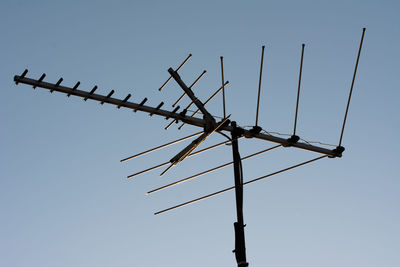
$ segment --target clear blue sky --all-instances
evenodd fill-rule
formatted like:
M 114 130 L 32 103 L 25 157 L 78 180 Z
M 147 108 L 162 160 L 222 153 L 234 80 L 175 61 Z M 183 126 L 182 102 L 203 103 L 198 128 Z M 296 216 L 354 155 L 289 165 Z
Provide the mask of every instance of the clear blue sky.
M 219 56 L 224 56 L 226 80 L 230 81 L 227 91 L 227 110 L 241 126 L 254 126 L 261 46 L 266 45 L 259 125 L 269 131 L 291 134 L 294 116 L 301 43 L 306 43 L 297 134 L 307 140 L 337 144 L 362 29 L 367 29 L 343 144 L 346 148 L 342 159 L 325 159 L 245 187 L 244 197 L 247 255 L 250 266 L 400 267 L 400 239 L 399 120 L 400 4 L 395 1 L 26 1 L 2 1 L 0 10 L 1 48 L 0 78 L 2 93 L 0 108 L 2 129 L 0 133 L 0 266 L 20 267 L 197 266 L 235 266 L 233 223 L 235 219 L 234 194 L 230 192 L 156 217 L 153 212 L 212 192 L 233 184 L 232 167 L 150 196 L 144 195 L 148 190 L 232 160 L 230 146 L 189 159 L 163 177 L 156 171 L 128 180 L 126 175 L 169 160 L 184 144 L 166 149 L 126 163 L 118 162 L 124 157 L 197 131 L 190 126 L 179 132 L 176 126 L 164 131 L 166 120 L 80 99 L 12 83 L 13 76 L 28 68 L 28 77 L 38 78 L 45 71 L 47 81 L 54 82 L 63 77 L 63 84 L 73 86 L 79 79 L 82 89 L 89 90 L 96 84 L 104 95 L 113 88 L 120 99 L 132 92 L 132 102 L 148 97 L 150 106 L 163 101 L 168 108 L 182 92 L 172 81 L 161 93 L 156 90 L 168 77 L 167 68 L 178 66 L 190 52 L 193 56 L 180 75 L 189 84 L 206 68 L 208 74 L 193 88 L 200 99 L 205 100 L 220 84 Z M 315 153 L 289 148 L 282 148 L 243 163 L 245 181 L 314 157 Z M 240 144 L 241 156 L 274 145 L 256 140 L 243 140 Z M 214 115 L 222 115 L 221 97 L 208 106 Z M 224 140 L 215 134 L 203 145 L 209 145 Z

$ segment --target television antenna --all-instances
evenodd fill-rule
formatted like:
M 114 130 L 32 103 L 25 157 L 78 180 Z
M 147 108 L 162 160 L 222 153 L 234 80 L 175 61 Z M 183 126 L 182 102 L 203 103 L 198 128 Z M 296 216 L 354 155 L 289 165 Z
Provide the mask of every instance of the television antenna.
M 45 73 L 38 79 L 26 78 L 27 69 L 20 75 L 15 75 L 14 80 L 17 85 L 21 83 L 49 90 L 51 93 L 55 91 L 66 94 L 68 97 L 72 95 L 80 97 L 87 101 L 88 99 L 98 101 L 102 105 L 106 103 L 114 105 L 119 109 L 124 108 L 131 109 L 135 112 L 140 111 L 155 115 L 161 116 L 172 121 L 165 129 L 167 129 L 174 123 L 182 122 L 180 129 L 186 124 L 202 128 L 202 131 L 159 146 L 121 160 L 123 162 L 163 148 L 186 140 L 190 138 L 196 138 L 172 158 L 166 162 L 127 176 L 128 178 L 163 167 L 168 166 L 161 174 L 162 175 L 187 158 L 212 149 L 225 144 L 232 144 L 233 161 L 224 164 L 155 189 L 146 193 L 150 194 L 159 191 L 233 164 L 234 174 L 234 186 L 229 187 L 215 192 L 153 213 L 157 215 L 231 190 L 235 190 L 237 220 L 234 224 L 235 236 L 235 255 L 238 267 L 249 266 L 246 257 L 243 211 L 243 186 L 327 157 L 332 158 L 340 158 L 345 149 L 342 145 L 342 141 L 361 51 L 365 32 L 365 28 L 363 28 L 351 85 L 338 145 L 334 149 L 330 149 L 307 142 L 301 142 L 303 139 L 296 135 L 296 131 L 303 61 L 305 44 L 302 45 L 297 94 L 296 109 L 294 121 L 293 134 L 288 138 L 283 138 L 264 131 L 258 124 L 258 118 L 262 76 L 264 52 L 265 46 L 262 47 L 255 126 L 248 130 L 238 126 L 236 122 L 229 120 L 231 115 L 226 115 L 225 100 L 225 87 L 229 82 L 224 80 L 223 57 L 220 57 L 222 85 L 209 99 L 203 102 L 195 96 L 192 88 L 206 72 L 205 71 L 189 86 L 182 80 L 178 72 L 190 58 L 191 54 L 184 60 L 176 70 L 172 68 L 167 69 L 171 77 L 157 90 L 161 91 L 173 78 L 184 92 L 172 106 L 174 110 L 170 111 L 160 108 L 164 105 L 164 101 L 155 107 L 145 105 L 147 98 L 138 103 L 128 101 L 132 94 L 128 94 L 124 99 L 111 98 L 115 90 L 110 91 L 107 95 L 94 94 L 98 87 L 94 86 L 89 92 L 78 89 L 80 82 L 71 87 L 61 85 L 63 78 L 59 79 L 55 84 L 44 81 Z M 247 181 L 243 181 L 242 161 L 272 150 L 280 147 L 293 147 L 322 154 L 320 156 L 260 177 Z M 238 140 L 243 137 L 258 139 L 275 143 L 276 145 L 241 158 L 239 151 Z M 223 104 L 223 118 L 219 120 L 206 109 L 205 105 L 222 90 Z M 197 147 L 215 132 L 224 136 L 229 140 L 195 151 Z M 177 105 L 184 96 L 190 97 L 191 103 L 180 112 Z M 198 109 L 190 115 L 187 114 L 193 104 Z M 194 116 L 199 112 L 203 114 L 201 118 Z

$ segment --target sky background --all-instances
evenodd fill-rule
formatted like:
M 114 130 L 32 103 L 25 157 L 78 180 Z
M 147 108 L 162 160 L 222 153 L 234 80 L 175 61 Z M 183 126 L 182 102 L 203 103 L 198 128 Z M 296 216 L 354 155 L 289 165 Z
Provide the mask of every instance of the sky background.
M 176 125 L 165 132 L 165 119 L 80 99 L 13 83 L 13 76 L 29 69 L 27 77 L 38 78 L 45 71 L 46 81 L 55 82 L 62 76 L 64 85 L 72 86 L 79 80 L 83 91 L 99 85 L 98 93 L 106 94 L 113 88 L 115 97 L 123 98 L 130 92 L 137 103 L 147 96 L 149 105 L 156 106 L 163 100 L 167 110 L 182 92 L 173 81 L 160 92 L 156 89 L 168 78 L 167 68 L 176 68 L 191 52 L 193 56 L 179 74 L 188 85 L 206 68 L 207 72 L 193 90 L 204 102 L 221 84 L 219 56 L 224 56 L 225 78 L 231 82 L 226 88 L 227 112 L 241 126 L 254 126 L 261 47 L 266 44 L 264 64 L 259 126 L 268 131 L 291 134 L 295 109 L 301 44 L 306 43 L 304 59 L 297 134 L 303 139 L 337 145 L 362 30 L 367 28 L 343 142 L 346 149 L 341 159 L 325 159 L 247 186 L 244 190 L 244 211 L 247 257 L 250 266 L 400 267 L 400 212 L 399 116 L 400 6 L 398 1 L 14 1 L 3 0 L 0 9 L 1 54 L 0 79 L 2 94 L 0 101 L 1 130 L 0 137 L 0 265 L 17 267 L 160 266 L 235 266 L 233 223 L 236 219 L 233 191 L 162 215 L 154 216 L 154 212 L 233 185 L 233 171 L 231 167 L 149 196 L 145 192 L 162 185 L 232 160 L 230 147 L 226 146 L 186 160 L 160 179 L 160 169 L 128 180 L 127 175 L 169 160 L 183 147 L 185 142 L 122 164 L 119 159 L 198 131 L 189 125 L 178 131 Z M 314 153 L 293 148 L 280 148 L 243 163 L 245 181 L 318 156 Z M 242 156 L 275 145 L 266 141 L 247 139 L 239 143 Z M 220 96 L 208 104 L 208 111 L 217 116 L 223 115 Z M 201 147 L 225 140 L 215 133 Z

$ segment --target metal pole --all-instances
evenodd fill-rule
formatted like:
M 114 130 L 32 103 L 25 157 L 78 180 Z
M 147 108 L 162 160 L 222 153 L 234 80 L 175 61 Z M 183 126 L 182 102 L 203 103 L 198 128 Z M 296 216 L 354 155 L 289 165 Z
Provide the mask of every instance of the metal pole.
M 236 127 L 236 122 L 231 122 L 234 129 L 232 132 L 232 147 L 234 167 L 235 192 L 236 200 L 237 222 L 234 223 L 235 237 L 235 247 L 234 251 L 238 267 L 245 267 L 249 265 L 246 260 L 245 241 L 244 229 L 243 212 L 243 176 L 241 162 L 238 145 L 238 139 L 242 133 L 241 133 L 240 129 Z

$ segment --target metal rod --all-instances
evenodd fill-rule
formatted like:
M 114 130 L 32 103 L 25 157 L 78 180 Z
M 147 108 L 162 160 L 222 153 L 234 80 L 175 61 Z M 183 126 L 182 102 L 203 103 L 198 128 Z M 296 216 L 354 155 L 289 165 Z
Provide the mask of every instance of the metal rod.
M 189 59 L 192 55 L 193 54 L 189 54 L 188 56 L 181 64 L 176 70 L 176 71 L 180 70 L 180 69 Z M 166 84 L 172 79 L 172 76 L 170 76 L 167 80 L 158 90 L 161 91 Z
M 209 147 L 207 147 L 198 151 L 191 153 L 188 157 L 194 156 L 204 152 L 211 149 L 215 148 L 224 144 L 226 144 L 230 142 L 231 141 L 223 141 L 225 142 L 218 143 Z M 163 163 L 150 168 L 144 170 L 133 174 L 126 177 L 129 178 L 130 178 L 137 175 L 153 170 L 169 164 L 170 164 L 169 160 L 168 162 Z
M 300 93 L 301 80 L 302 74 L 303 60 L 305 44 L 302 44 L 302 49 L 300 65 L 299 77 L 298 86 L 297 95 L 296 108 L 294 124 L 294 128 L 293 135 L 297 134 L 296 133 L 297 120 L 298 112 L 299 97 Z
M 176 120 L 173 120 L 163 129 L 167 130 L 172 126 L 175 121 Z
M 154 215 L 157 215 L 174 209 L 188 205 L 213 196 L 229 191 L 235 188 L 236 187 L 232 186 L 213 193 L 208 195 L 203 196 L 187 202 L 168 208 L 154 213 Z M 327 157 L 327 155 L 323 155 L 323 156 L 318 157 L 308 161 L 303 162 L 299 164 L 283 169 L 276 172 L 265 175 L 249 181 L 243 183 L 243 185 L 245 185 L 264 179 L 283 172 L 299 167 L 326 157 Z
M 258 121 L 259 105 L 260 95 L 261 87 L 262 75 L 263 65 L 264 53 L 265 45 L 263 45 L 262 48 L 261 60 L 260 69 L 259 84 L 258 89 L 257 106 L 256 115 L 256 119 L 255 126 L 258 126 Z
M 225 86 L 230 83 L 228 82 L 230 81 L 226 81 L 224 85 L 222 86 L 215 92 L 214 93 L 214 94 L 207 99 L 208 100 L 204 102 L 204 106 L 205 105 L 212 99 L 223 89 L 224 89 L 224 86 Z M 190 117 L 194 117 L 200 110 L 201 109 L 197 109 L 194 113 L 190 115 Z M 178 129 L 180 130 L 185 124 L 184 122 Z
M 224 73 L 223 62 L 223 58 L 221 55 L 220 59 L 221 65 L 221 70 L 222 86 L 222 91 L 223 107 L 223 116 L 226 117 L 225 100 L 225 92 L 224 85 L 225 87 L 224 78 Z
M 131 178 L 140 174 L 146 173 L 146 172 L 157 169 L 166 165 L 170 163 L 169 160 L 168 162 L 162 163 L 158 165 L 154 166 L 139 172 L 132 174 L 127 176 L 127 178 Z
M 193 175 L 183 179 L 181 179 L 177 181 L 163 186 L 152 190 L 146 193 L 149 194 L 168 188 L 172 186 L 180 184 L 195 178 L 209 173 L 226 167 L 233 164 L 235 162 L 233 161 L 226 163 L 218 166 L 199 173 Z M 241 160 L 245 160 L 255 156 L 266 152 L 272 150 L 281 146 L 282 145 L 276 145 L 276 146 L 257 152 L 241 158 Z M 225 142 L 229 142 L 231 141 L 227 141 Z
M 124 162 L 131 159 L 141 156 L 142 156 L 151 152 L 153 152 L 165 147 L 167 147 L 171 145 L 176 144 L 183 141 L 199 135 L 203 132 L 199 132 L 188 136 L 170 142 L 156 147 L 145 151 L 131 156 L 125 158 L 121 160 L 120 161 L 120 162 Z
M 204 70 L 200 75 L 192 84 L 192 85 L 189 86 L 190 89 L 195 85 L 206 72 L 206 70 Z M 179 98 L 172 106 L 173 107 L 175 107 L 181 100 L 186 94 L 186 92 L 184 92 Z
M 358 66 L 359 60 L 363 42 L 365 32 L 366 28 L 363 28 L 362 35 L 358 52 L 356 63 L 353 75 L 351 86 L 347 103 L 346 110 L 342 127 L 341 132 L 339 143 L 339 146 L 341 146 L 343 135 L 344 130 L 346 122 L 348 111 L 352 94 L 354 83 Z
M 63 80 L 63 78 L 60 78 L 55 85 L 55 86 L 59 86 Z
M 174 166 L 174 164 L 172 163 L 170 163 L 170 166 L 166 167 L 168 168 L 164 170 L 160 175 L 161 176 L 162 176 Z

